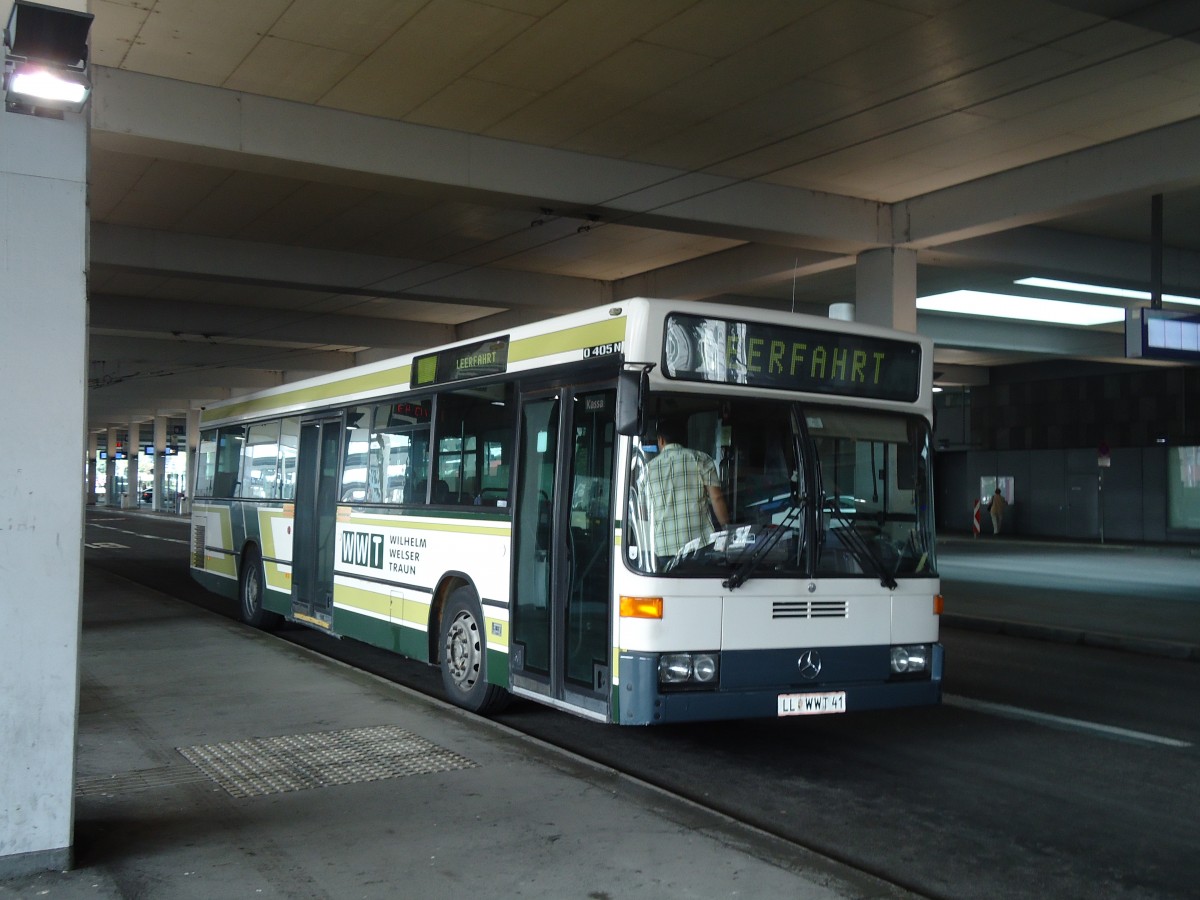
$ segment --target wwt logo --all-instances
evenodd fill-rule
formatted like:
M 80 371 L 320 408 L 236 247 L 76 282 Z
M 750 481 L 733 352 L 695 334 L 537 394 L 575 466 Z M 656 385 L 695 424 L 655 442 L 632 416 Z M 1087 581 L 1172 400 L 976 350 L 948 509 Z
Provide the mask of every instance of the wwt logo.
M 347 564 L 382 569 L 384 564 L 384 536 L 376 533 L 348 531 L 342 532 L 341 543 L 341 561 Z

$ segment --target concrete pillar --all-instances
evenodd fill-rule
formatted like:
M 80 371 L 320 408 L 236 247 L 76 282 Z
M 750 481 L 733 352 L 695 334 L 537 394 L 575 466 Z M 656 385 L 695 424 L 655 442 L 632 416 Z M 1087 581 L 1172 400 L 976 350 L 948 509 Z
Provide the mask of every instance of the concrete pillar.
M 166 465 L 165 451 L 167 444 L 168 418 L 164 416 L 155 416 L 153 423 L 154 470 L 153 475 L 153 508 L 157 510 L 163 509 L 165 504 L 164 489 L 164 481 Z
M 113 508 L 119 504 L 119 497 L 116 491 L 116 456 L 118 441 L 118 430 L 114 427 L 109 427 L 106 436 L 107 443 L 106 458 L 106 506 Z
M 4 322 L 0 335 L 0 420 L 10 424 L 54 423 L 52 439 L 0 442 L 0 608 L 6 611 L 0 634 L 0 878 L 67 867 L 71 861 L 82 582 L 83 499 L 78 478 L 85 451 L 87 359 L 86 337 L 87 127 L 85 116 L 67 113 L 62 121 L 0 110 L 0 305 Z M 0 14 L 6 22 L 11 4 L 0 1 Z M 77 10 L 85 9 L 85 0 L 68 0 Z
M 855 321 L 916 333 L 917 328 L 916 319 L 916 250 L 892 247 L 867 251 L 857 256 Z
M 98 436 L 94 431 L 87 435 L 87 452 L 85 482 L 85 501 L 87 506 L 95 506 L 97 498 L 96 491 L 98 443 Z
M 195 478 L 195 468 L 197 463 L 200 438 L 200 418 L 201 410 L 197 408 L 191 408 L 187 411 L 186 424 L 186 466 L 185 485 L 182 489 L 187 498 L 182 508 L 184 514 L 189 516 Z
M 140 423 L 131 420 L 126 443 L 126 495 L 122 507 L 128 509 L 137 509 L 140 499 L 140 491 L 138 485 L 138 473 L 141 444 L 140 439 Z

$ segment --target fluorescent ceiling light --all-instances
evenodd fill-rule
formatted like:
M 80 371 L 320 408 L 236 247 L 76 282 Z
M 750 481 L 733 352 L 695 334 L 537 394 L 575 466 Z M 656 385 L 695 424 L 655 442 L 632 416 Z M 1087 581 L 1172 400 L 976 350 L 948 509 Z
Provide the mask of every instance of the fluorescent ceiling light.
M 1125 308 L 1042 299 L 1032 297 L 968 290 L 959 290 L 916 299 L 916 307 L 922 310 L 1070 325 L 1092 325 L 1116 323 L 1125 321 Z
M 1032 277 L 1017 280 L 1013 282 L 1020 285 L 1047 288 L 1085 293 L 1105 295 L 1133 299 L 1149 299 L 1148 292 L 1098 285 L 1080 283 L 1037 277 Z
M 1082 293 L 1086 293 L 1149 301 L 1152 293 L 1144 291 L 1037 277 L 1031 277 L 1018 280 L 1013 283 L 1025 286 L 1040 287 Z M 1200 298 L 1169 294 L 1162 294 L 1163 301 L 1186 305 L 1200 306 Z

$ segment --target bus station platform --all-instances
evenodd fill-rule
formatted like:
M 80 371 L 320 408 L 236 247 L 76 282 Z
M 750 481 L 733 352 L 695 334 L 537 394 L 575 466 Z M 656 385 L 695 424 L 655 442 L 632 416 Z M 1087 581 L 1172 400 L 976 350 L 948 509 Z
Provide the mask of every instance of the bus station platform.
M 0 880 L 0 898 L 196 898 L 424 898 L 490 896 L 545 898 L 700 898 L 758 896 L 822 899 L 907 897 L 892 886 L 504 727 L 89 566 L 85 577 L 73 869 Z

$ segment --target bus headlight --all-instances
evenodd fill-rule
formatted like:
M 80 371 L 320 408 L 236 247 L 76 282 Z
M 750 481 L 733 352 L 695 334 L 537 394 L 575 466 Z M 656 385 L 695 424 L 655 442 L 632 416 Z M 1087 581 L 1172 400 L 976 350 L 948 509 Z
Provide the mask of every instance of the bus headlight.
M 714 652 L 667 653 L 660 656 L 658 670 L 660 686 L 677 689 L 716 687 L 719 673 L 719 654 Z
M 890 667 L 892 675 L 909 676 L 916 676 L 924 674 L 927 670 L 930 653 L 929 645 L 922 644 L 918 645 L 896 645 L 891 648 L 890 655 Z
M 717 665 L 715 657 L 711 654 L 697 654 L 693 660 L 693 676 L 696 681 L 702 683 L 710 683 L 715 679 L 717 671 Z
M 664 654 L 659 660 L 659 678 L 661 684 L 676 684 L 688 681 L 692 673 L 692 666 L 690 654 L 677 653 L 675 654 Z

